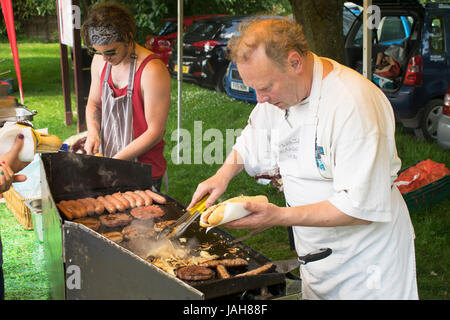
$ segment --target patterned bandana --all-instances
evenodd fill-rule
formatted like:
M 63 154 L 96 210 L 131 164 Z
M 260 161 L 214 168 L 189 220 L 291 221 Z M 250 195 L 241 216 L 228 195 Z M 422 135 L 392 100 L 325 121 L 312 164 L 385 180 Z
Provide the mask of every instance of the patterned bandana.
M 102 26 L 100 27 L 89 27 L 89 34 L 91 45 L 106 45 L 110 44 L 114 42 L 118 42 L 122 41 L 122 38 L 115 28 L 108 26 L 109 27 Z

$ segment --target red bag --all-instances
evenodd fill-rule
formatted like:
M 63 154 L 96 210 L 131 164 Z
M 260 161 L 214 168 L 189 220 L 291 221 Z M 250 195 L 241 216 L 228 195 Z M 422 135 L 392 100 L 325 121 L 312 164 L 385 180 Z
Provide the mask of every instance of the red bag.
M 417 165 L 410 167 L 402 172 L 395 181 L 395 184 L 399 189 L 402 194 L 408 193 L 432 182 L 438 180 L 447 175 L 450 174 L 450 170 L 446 168 L 444 164 L 438 163 L 428 159 L 420 162 Z
M 394 78 L 400 75 L 401 71 L 401 68 L 399 63 L 395 60 L 388 56 L 387 55 L 384 59 L 388 61 L 388 65 L 382 68 L 377 68 L 374 72 L 375 74 L 388 78 Z

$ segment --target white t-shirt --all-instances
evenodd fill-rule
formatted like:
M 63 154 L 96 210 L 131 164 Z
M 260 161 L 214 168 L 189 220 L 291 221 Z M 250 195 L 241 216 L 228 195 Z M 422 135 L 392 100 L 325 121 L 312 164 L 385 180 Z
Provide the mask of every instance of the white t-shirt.
M 393 184 L 401 164 L 396 152 L 395 139 L 395 121 L 391 105 L 380 89 L 356 72 L 329 59 L 334 69 L 320 84 L 318 64 L 320 60 L 315 55 L 314 79 L 309 99 L 289 109 L 287 120 L 285 111 L 267 103 L 257 105 L 250 115 L 249 122 L 233 148 L 243 157 L 246 171 L 253 176 L 279 167 L 287 203 L 291 206 L 305 205 L 327 200 L 347 215 L 371 221 L 371 225 L 336 227 L 293 227 L 297 253 L 303 255 L 320 248 L 329 247 L 334 252 L 326 259 L 301 266 L 304 299 L 418 299 L 417 291 L 414 246 L 414 232 L 406 205 L 399 191 Z M 318 104 L 313 97 L 320 96 Z

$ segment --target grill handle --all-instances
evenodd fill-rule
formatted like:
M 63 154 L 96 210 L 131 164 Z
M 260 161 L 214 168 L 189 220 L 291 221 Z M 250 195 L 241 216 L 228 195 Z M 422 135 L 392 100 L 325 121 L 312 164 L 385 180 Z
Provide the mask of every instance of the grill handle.
M 323 259 L 327 257 L 332 254 L 332 249 L 328 248 L 322 248 L 317 250 L 316 250 L 304 256 L 300 256 L 298 257 L 298 261 L 303 265 L 305 264 Z

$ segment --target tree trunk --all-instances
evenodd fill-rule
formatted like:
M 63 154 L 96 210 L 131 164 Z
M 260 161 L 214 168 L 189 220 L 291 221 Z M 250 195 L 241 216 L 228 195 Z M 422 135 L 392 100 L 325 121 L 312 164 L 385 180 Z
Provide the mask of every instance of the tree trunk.
M 344 0 L 290 0 L 295 21 L 303 26 L 303 31 L 312 51 L 317 55 L 331 58 L 341 63 L 344 63 L 344 47 L 343 24 L 343 8 Z

